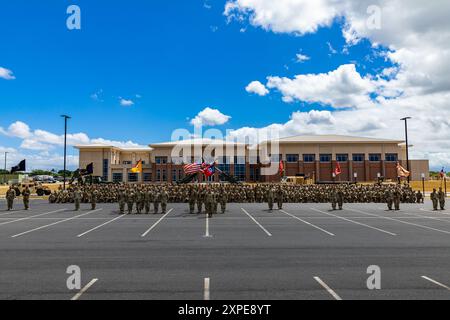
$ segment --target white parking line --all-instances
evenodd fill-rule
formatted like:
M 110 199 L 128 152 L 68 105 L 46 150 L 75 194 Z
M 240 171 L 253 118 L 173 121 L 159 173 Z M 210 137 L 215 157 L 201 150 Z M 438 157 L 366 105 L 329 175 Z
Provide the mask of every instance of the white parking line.
M 54 213 L 65 211 L 67 209 L 62 209 L 54 211 L 53 211 L 36 215 L 28 217 L 21 218 L 14 220 L 9 221 L 0 223 L 0 226 L 9 224 L 22 221 L 27 220 L 38 217 Z
M 348 210 L 364 214 L 371 216 L 374 216 L 389 220 L 399 222 L 405 224 L 414 226 L 430 230 L 447 234 L 450 234 L 450 232 L 448 231 L 443 230 L 430 227 L 414 223 L 404 221 L 389 217 L 381 216 L 374 214 L 365 212 L 358 210 L 352 209 L 348 209 Z
M 210 300 L 210 278 L 205 278 L 204 281 L 204 300 L 206 301 Z
M 30 230 L 11 236 L 11 238 L 15 238 L 21 236 L 37 231 L 53 226 L 58 224 L 76 219 L 80 217 L 88 215 L 102 210 L 101 208 L 96 210 L 95 210 L 87 212 L 87 213 L 79 215 L 69 218 L 59 221 Z
M 419 210 L 435 214 L 438 213 L 445 215 L 450 215 L 449 213 L 447 213 L 440 211 L 435 211 L 422 208 Z
M 109 224 L 115 221 L 125 217 L 127 215 L 123 214 L 102 224 L 91 229 L 85 232 L 78 235 L 76 236 L 79 238 L 80 238 L 96 230 L 100 229 L 100 228 Z
M 334 299 L 339 301 L 343 299 L 335 292 L 323 281 L 318 277 L 317 276 L 313 278 L 324 288 L 325 288 L 330 295 L 333 296 Z
M 82 288 L 80 292 L 75 295 L 75 296 L 71 298 L 72 301 L 79 300 L 80 297 L 94 284 L 99 280 L 97 279 L 93 279 L 83 288 Z
M 244 209 L 242 208 L 240 209 L 252 220 L 269 236 L 270 237 L 273 235 L 266 229 L 254 218 Z
M 210 219 L 207 213 L 206 215 L 205 229 L 205 233 L 204 237 L 207 238 L 211 238 L 212 236 L 211 234 L 210 236 L 209 227 L 209 221 Z
M 445 217 L 440 218 L 425 216 L 418 214 L 413 213 L 401 212 L 404 214 L 420 218 L 425 219 L 429 219 L 443 222 L 450 223 L 450 221 L 448 220 L 442 220 L 444 219 L 448 219 Z
M 422 278 L 435 284 L 450 291 L 450 287 L 441 283 L 426 276 L 422 276 Z
M 17 211 L 11 211 L 1 214 L 0 215 L 1 216 L 11 215 L 12 214 L 16 212 Z
M 336 215 L 322 211 L 317 209 L 311 208 L 311 210 L 335 217 L 358 225 L 364 226 L 368 228 L 382 232 L 388 234 L 392 236 L 397 236 L 397 234 L 378 228 L 362 223 L 349 219 Z
M 302 222 L 319 230 L 331 236 L 335 236 L 336 235 L 332 233 L 317 226 L 302 219 L 298 217 L 283 210 L 280 211 L 283 213 L 284 213 L 289 216 Z
M 146 237 L 160 222 L 169 214 L 173 211 L 173 208 L 171 209 L 164 215 L 154 224 L 145 232 L 140 236 L 142 237 Z

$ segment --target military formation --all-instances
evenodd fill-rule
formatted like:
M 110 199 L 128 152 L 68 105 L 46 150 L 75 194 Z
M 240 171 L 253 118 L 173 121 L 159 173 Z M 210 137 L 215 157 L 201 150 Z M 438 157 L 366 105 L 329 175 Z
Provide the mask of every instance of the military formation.
M 49 203 L 73 203 L 76 211 L 80 210 L 80 204 L 90 204 L 91 210 L 95 210 L 98 203 L 118 203 L 120 214 L 152 214 L 166 213 L 168 203 L 186 203 L 190 214 L 199 214 L 204 212 L 211 217 L 215 214 L 224 214 L 228 203 L 267 203 L 269 211 L 276 209 L 282 210 L 284 203 L 330 203 L 333 210 L 342 210 L 345 203 L 385 203 L 388 210 L 400 210 L 401 203 L 424 203 L 424 196 L 420 191 L 414 192 L 407 183 L 403 185 L 367 184 L 312 185 L 272 184 L 193 184 L 179 185 L 173 184 L 151 185 L 106 184 L 102 185 L 94 185 L 70 186 L 65 190 L 60 188 L 49 196 Z M 434 210 L 445 210 L 445 194 L 440 187 L 430 195 Z M 16 192 L 12 187 L 6 192 L 7 209 L 12 211 Z M 25 210 L 29 209 L 31 191 L 27 188 L 21 193 Z
M 420 191 L 416 192 L 407 185 L 385 185 L 379 184 L 365 185 L 361 184 L 321 185 L 258 184 L 198 184 L 176 185 L 172 184 L 158 185 L 140 185 L 110 184 L 106 185 L 79 186 L 53 192 L 48 199 L 52 203 L 75 203 L 75 209 L 79 210 L 81 203 L 91 203 L 91 209 L 95 210 L 97 203 L 118 203 L 120 213 L 137 214 L 146 213 L 166 213 L 168 203 L 186 203 L 191 214 L 206 212 L 210 216 L 217 213 L 225 214 L 227 203 L 268 203 L 268 210 L 278 209 L 282 209 L 284 203 L 330 203 L 333 210 L 342 210 L 345 203 L 386 203 L 388 210 L 400 210 L 400 203 L 424 203 L 424 196 Z M 442 211 L 445 205 L 445 195 L 441 190 L 430 195 L 434 203 L 440 204 Z

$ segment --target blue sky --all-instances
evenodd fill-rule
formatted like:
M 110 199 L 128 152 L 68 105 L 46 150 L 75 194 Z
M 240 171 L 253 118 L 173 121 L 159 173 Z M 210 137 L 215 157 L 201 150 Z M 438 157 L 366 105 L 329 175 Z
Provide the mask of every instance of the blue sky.
M 330 25 L 319 28 L 317 32 L 300 36 L 294 33 L 273 32 L 253 24 L 248 20 L 237 21 L 224 16 L 225 0 L 160 1 L 131 0 L 127 1 L 83 0 L 34 2 L 19 0 L 0 4 L 2 15 L 0 22 L 0 66 L 13 72 L 14 80 L 0 79 L 0 126 L 5 131 L 13 122 L 20 121 L 28 125 L 31 130 L 41 129 L 59 135 L 63 133 L 62 113 L 72 115 L 69 129 L 71 133 L 84 133 L 90 137 L 122 141 L 131 140 L 140 145 L 169 140 L 172 131 L 177 128 L 193 129 L 188 122 L 206 107 L 214 108 L 232 118 L 218 129 L 237 129 L 247 126 L 259 128 L 275 123 L 286 123 L 295 111 L 307 112 L 311 110 L 341 112 L 338 107 L 319 101 L 303 101 L 299 99 L 289 103 L 283 102 L 281 90 L 274 89 L 266 96 L 249 93 L 244 88 L 255 79 L 265 84 L 267 77 L 274 76 L 292 79 L 297 75 L 328 73 L 346 64 L 354 64 L 361 77 L 379 74 L 383 69 L 396 65 L 377 53 L 386 52 L 383 48 L 373 49 L 371 41 L 364 39 L 357 44 L 348 47 L 342 33 L 344 18 L 335 18 Z M 59 145 L 51 150 L 29 150 L 20 147 L 23 138 L 0 134 L 0 147 L 12 148 L 22 155 L 40 152 L 61 153 Z M 66 26 L 66 9 L 71 3 L 81 7 L 81 30 L 68 30 Z M 299 64 L 295 57 L 301 52 L 310 59 Z M 133 100 L 133 106 L 121 106 L 120 99 Z M 337 51 L 331 52 L 330 45 Z

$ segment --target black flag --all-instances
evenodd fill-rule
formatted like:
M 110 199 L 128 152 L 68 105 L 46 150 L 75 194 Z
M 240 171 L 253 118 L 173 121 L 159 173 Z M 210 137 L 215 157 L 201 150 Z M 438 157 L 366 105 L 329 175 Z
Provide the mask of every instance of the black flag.
M 26 160 L 22 160 L 18 165 L 11 168 L 11 173 L 19 172 L 23 172 L 26 171 Z

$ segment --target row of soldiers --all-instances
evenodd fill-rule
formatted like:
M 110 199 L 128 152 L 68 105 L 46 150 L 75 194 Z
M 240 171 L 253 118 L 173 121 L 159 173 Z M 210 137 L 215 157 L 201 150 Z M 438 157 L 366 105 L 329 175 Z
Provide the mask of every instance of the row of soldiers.
M 333 196 L 333 190 L 337 189 L 342 193 L 343 201 L 347 203 L 386 203 L 388 199 L 386 191 L 396 189 L 401 203 L 422 203 L 424 199 L 423 195 L 420 191 L 415 192 L 407 185 L 396 186 L 390 185 L 358 185 L 354 184 L 338 185 L 301 185 L 279 184 L 254 184 L 222 185 L 218 184 L 204 185 L 176 185 L 172 184 L 160 185 L 134 185 L 110 184 L 106 185 L 81 186 L 57 191 L 51 194 L 50 203 L 74 203 L 72 192 L 75 188 L 79 191 L 80 203 L 91 203 L 92 191 L 96 191 L 96 203 L 118 203 L 121 192 L 127 192 L 131 191 L 138 194 L 147 191 L 152 194 L 159 193 L 164 189 L 167 194 L 167 203 L 187 203 L 192 202 L 192 197 L 204 197 L 207 191 L 213 191 L 220 195 L 225 194 L 227 202 L 240 203 L 269 203 L 270 189 L 286 203 L 330 203 Z
M 6 193 L 5 198 L 6 198 L 7 206 L 7 210 L 9 211 L 13 210 L 13 207 L 14 201 L 16 197 L 16 192 L 12 186 L 10 186 Z M 28 186 L 22 191 L 22 198 L 24 206 L 24 209 L 27 210 L 29 209 L 30 198 L 31 192 Z

